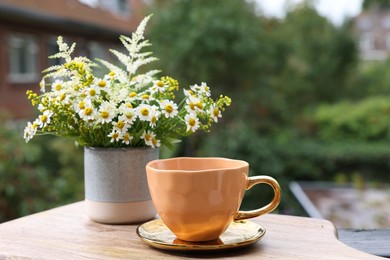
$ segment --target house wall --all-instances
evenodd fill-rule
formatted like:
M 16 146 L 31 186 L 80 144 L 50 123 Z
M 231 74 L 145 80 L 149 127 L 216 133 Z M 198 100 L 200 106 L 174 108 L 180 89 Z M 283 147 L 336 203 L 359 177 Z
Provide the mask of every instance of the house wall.
M 24 33 L 32 35 L 37 38 L 38 52 L 38 71 L 40 72 L 48 67 L 48 44 L 49 39 L 56 39 L 58 35 L 62 35 L 67 43 L 76 42 L 76 51 L 81 52 L 82 55 L 88 55 L 88 52 L 83 51 L 83 47 L 93 42 L 102 45 L 107 50 L 120 44 L 118 37 L 121 33 L 129 34 L 135 29 L 141 18 L 140 11 L 142 6 L 140 0 L 128 0 L 132 11 L 130 16 L 126 17 L 112 13 L 108 11 L 97 8 L 92 8 L 75 0 L 2 0 L 0 4 L 0 9 L 6 4 L 8 4 L 4 10 L 10 10 L 7 8 L 15 8 L 22 11 L 16 16 L 12 16 L 6 12 L 0 15 L 0 109 L 4 109 L 10 112 L 13 118 L 17 119 L 22 118 L 29 118 L 36 115 L 36 109 L 32 107 L 25 93 L 29 89 L 39 92 L 39 84 L 42 74 L 35 80 L 27 82 L 12 82 L 9 77 L 10 66 L 9 61 L 9 45 L 8 40 L 10 35 L 14 33 Z M 52 17 L 54 22 L 45 21 L 48 17 Z M 26 10 L 26 17 L 23 16 Z

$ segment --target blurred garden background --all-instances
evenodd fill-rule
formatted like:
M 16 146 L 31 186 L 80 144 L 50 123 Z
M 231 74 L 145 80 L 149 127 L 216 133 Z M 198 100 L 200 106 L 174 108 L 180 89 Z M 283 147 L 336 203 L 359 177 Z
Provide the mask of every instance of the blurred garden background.
M 162 68 L 162 74 L 173 75 L 179 80 L 181 87 L 200 80 L 207 82 L 215 96 L 223 93 L 229 95 L 234 101 L 220 122 L 213 126 L 210 133 L 196 135 L 184 140 L 173 150 L 161 149 L 161 157 L 184 156 L 219 156 L 245 160 L 250 163 L 250 175 L 270 175 L 279 181 L 283 191 L 282 202 L 278 209 L 281 214 L 305 215 L 289 188 L 290 181 L 326 181 L 338 183 L 351 183 L 357 187 L 388 187 L 390 179 L 390 61 L 387 57 L 373 60 L 363 59 L 360 52 L 361 42 L 356 29 L 356 18 L 346 19 L 342 25 L 335 25 L 317 12 L 312 1 L 291 5 L 283 19 L 264 17 L 252 2 L 241 0 L 160 0 L 150 1 L 142 9 L 143 14 L 153 13 L 147 34 L 153 44 L 151 49 L 159 60 L 151 65 L 155 68 Z M 37 138 L 27 145 L 23 139 L 23 128 L 28 118 L 15 120 L 10 112 L 4 109 L 0 116 L 0 222 L 79 200 L 84 199 L 83 174 L 83 149 L 69 140 L 46 136 Z M 246 194 L 243 208 L 250 209 L 265 203 L 273 196 L 271 190 L 253 189 Z M 390 14 L 390 4 L 386 1 L 364 0 L 362 12 L 377 12 Z

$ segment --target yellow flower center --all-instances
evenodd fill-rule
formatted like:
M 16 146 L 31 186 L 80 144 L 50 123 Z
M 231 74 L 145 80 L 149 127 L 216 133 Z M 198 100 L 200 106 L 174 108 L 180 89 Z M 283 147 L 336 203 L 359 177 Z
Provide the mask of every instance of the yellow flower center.
M 156 138 L 152 138 L 152 142 L 155 147 L 157 143 L 157 139 Z
M 199 103 L 196 103 L 196 105 L 199 109 L 203 109 L 203 104 L 201 102 L 197 102 Z
M 118 121 L 116 125 L 119 129 L 122 129 L 124 126 L 124 122 L 122 121 Z
M 145 139 L 146 141 L 150 141 L 151 137 L 151 135 L 149 134 L 145 134 Z
M 115 76 L 115 72 L 111 71 L 108 75 L 111 77 Z
M 191 103 L 190 101 L 189 106 L 191 109 L 191 110 L 195 110 L 195 108 L 196 104 L 192 102 Z
M 196 120 L 194 118 L 190 118 L 188 122 L 188 124 L 192 127 L 196 125 Z
M 144 116 L 148 116 L 149 114 L 149 110 L 146 108 L 142 108 L 141 110 L 141 114 Z
M 157 117 L 155 116 L 153 116 L 151 120 L 152 123 L 155 124 L 156 124 L 157 120 Z
M 218 108 L 214 108 L 213 113 L 213 114 L 215 117 L 219 116 L 219 114 L 220 112 Z
M 109 117 L 109 113 L 106 111 L 102 111 L 101 113 L 101 117 L 105 119 L 107 119 Z
M 170 104 L 166 104 L 165 107 L 165 111 L 169 113 L 169 114 L 173 112 L 173 106 Z
M 41 122 L 45 123 L 47 120 L 48 119 L 46 115 L 41 115 L 40 118 Z
M 144 94 L 143 96 L 142 94 L 142 99 L 146 100 L 149 99 L 149 95 L 148 94 Z
M 91 97 L 92 96 L 95 96 L 96 94 L 96 90 L 94 89 L 90 89 L 89 93 Z
M 136 96 L 138 94 L 136 92 L 132 92 L 129 94 L 129 98 L 130 96 L 131 98 Z
M 92 114 L 92 108 L 87 107 L 87 108 L 84 109 L 84 115 L 88 116 Z
M 164 87 L 164 83 L 161 81 L 159 81 L 155 84 L 159 87 Z
M 119 136 L 119 134 L 117 133 L 113 133 L 112 135 L 112 139 L 117 139 Z
M 64 93 L 60 95 L 60 101 L 63 101 L 65 99 L 66 95 Z
M 83 101 L 81 101 L 78 106 L 79 106 L 80 109 L 84 109 L 85 107 L 85 102 Z
M 62 89 L 62 85 L 58 83 L 55 87 L 56 90 L 58 91 Z
M 124 142 L 125 141 L 129 141 L 130 139 L 130 137 L 128 133 L 126 133 L 123 137 Z
M 103 81 L 99 81 L 98 84 L 98 86 L 103 88 L 104 87 L 106 86 L 106 82 L 102 80 Z
M 133 108 L 133 105 L 131 103 L 127 103 L 126 106 L 129 108 Z
M 130 120 L 131 119 L 132 119 L 134 115 L 131 113 L 126 113 L 126 118 Z

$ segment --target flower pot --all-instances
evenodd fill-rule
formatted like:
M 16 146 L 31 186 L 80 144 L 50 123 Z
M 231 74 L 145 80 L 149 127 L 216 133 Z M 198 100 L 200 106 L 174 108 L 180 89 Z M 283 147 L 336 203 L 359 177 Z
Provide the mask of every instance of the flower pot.
M 152 219 L 157 214 L 150 196 L 147 181 L 145 167 L 148 162 L 158 158 L 160 150 L 151 148 L 101 148 L 85 147 L 84 152 L 85 195 L 86 213 L 93 221 L 101 223 L 112 224 L 138 223 Z

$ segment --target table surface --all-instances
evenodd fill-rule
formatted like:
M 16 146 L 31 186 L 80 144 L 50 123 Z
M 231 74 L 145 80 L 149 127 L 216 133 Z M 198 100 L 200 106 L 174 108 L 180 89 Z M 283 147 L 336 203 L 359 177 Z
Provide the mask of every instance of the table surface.
M 0 224 L 0 259 L 27 259 L 31 258 L 38 259 L 164 259 L 187 258 L 221 258 L 266 259 L 385 259 L 368 254 L 349 247 L 337 239 L 337 231 L 333 224 L 327 220 L 273 214 L 269 214 L 250 220 L 263 226 L 266 230 L 265 236 L 253 245 L 239 249 L 222 252 L 202 253 L 174 252 L 155 249 L 144 243 L 136 234 L 137 225 L 106 225 L 93 222 L 84 214 L 84 202 L 78 202 Z

